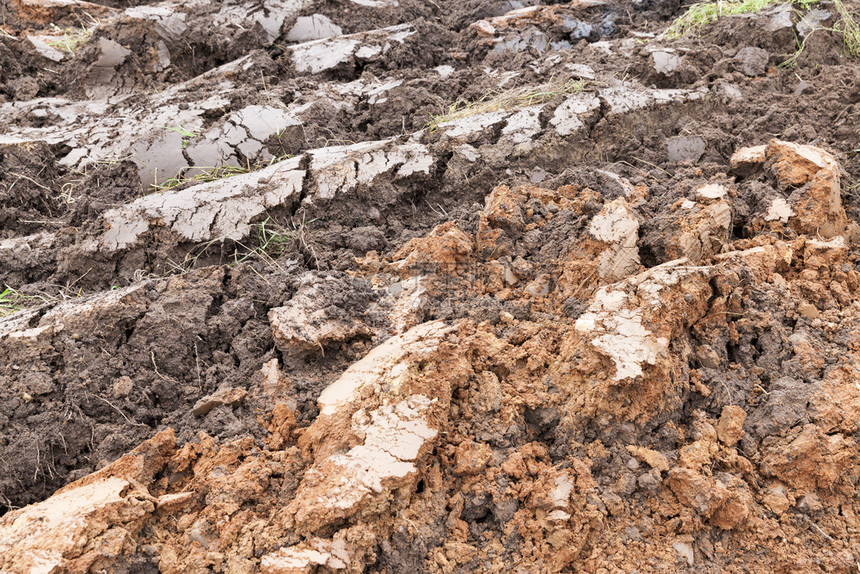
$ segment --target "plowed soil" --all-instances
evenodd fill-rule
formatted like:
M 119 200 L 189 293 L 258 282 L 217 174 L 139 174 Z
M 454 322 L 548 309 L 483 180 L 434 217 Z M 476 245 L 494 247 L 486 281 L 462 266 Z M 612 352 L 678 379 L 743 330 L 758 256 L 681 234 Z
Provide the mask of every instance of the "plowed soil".
M 860 3 L 771 4 L 759 12 L 727 16 L 676 39 L 663 33 L 689 6 L 673 0 L 540 2 L 532 0 L 236 0 L 196 2 L 0 0 L 0 572 L 460 573 L 473 572 L 860 572 L 860 70 L 847 41 L 844 9 L 860 17 Z

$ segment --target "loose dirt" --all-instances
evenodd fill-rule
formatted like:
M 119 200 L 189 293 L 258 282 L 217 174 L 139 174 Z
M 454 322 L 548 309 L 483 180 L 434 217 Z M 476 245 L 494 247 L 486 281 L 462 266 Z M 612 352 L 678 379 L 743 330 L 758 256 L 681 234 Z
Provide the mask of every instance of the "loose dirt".
M 674 1 L 545 3 L 529 1 L 281 0 L 194 2 L 0 0 L 0 358 L 0 572 L 462 573 L 469 572 L 857 572 L 860 391 L 860 61 L 847 56 L 836 6 L 823 0 L 809 14 L 778 3 L 760 13 L 727 17 L 679 40 L 660 35 L 686 8 Z

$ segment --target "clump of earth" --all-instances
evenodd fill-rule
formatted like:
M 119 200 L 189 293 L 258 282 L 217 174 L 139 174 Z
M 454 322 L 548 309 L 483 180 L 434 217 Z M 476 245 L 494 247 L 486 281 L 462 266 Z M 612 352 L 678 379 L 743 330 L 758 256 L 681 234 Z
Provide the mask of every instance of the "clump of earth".
M 454 4 L 403 0 L 164 2 L 0 0 L 0 286 L 0 572 L 460 573 L 473 572 L 855 572 L 860 561 L 858 436 L 860 420 L 860 94 L 860 63 L 845 44 L 845 12 L 860 6 L 822 1 L 802 9 L 775 3 L 758 12 L 727 16 L 677 38 L 663 33 L 688 7 L 672 1 L 555 3 L 476 0 Z

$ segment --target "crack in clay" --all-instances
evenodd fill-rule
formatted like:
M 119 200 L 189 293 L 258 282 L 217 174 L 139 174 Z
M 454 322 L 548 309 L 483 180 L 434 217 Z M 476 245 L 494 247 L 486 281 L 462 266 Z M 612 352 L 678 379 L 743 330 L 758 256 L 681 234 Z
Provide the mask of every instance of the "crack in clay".
M 442 338 L 453 329 L 440 320 L 416 326 L 405 333 L 391 338 L 375 348 L 365 357 L 352 365 L 333 383 L 324 389 L 318 399 L 321 415 L 333 415 L 357 398 L 365 386 L 374 385 L 385 385 L 397 389 L 396 381 L 404 374 L 408 367 L 403 361 L 406 356 L 416 353 L 426 354 L 434 351 L 441 342 Z
M 604 288 L 596 292 L 594 300 L 588 311 L 575 321 L 575 329 L 581 333 L 602 332 L 604 333 L 590 340 L 591 344 L 598 348 L 613 360 L 616 371 L 614 377 L 616 381 L 643 376 L 642 366 L 643 362 L 654 366 L 658 357 L 668 349 L 668 339 L 661 337 L 654 337 L 652 332 L 646 329 L 642 323 L 642 312 L 637 309 L 627 309 L 620 307 L 627 302 L 627 295 L 620 291 L 608 291 Z
M 178 191 L 145 196 L 123 207 L 105 212 L 104 219 L 108 229 L 100 239 L 101 247 L 112 251 L 126 248 L 136 243 L 141 235 L 150 229 L 151 222 L 156 221 L 169 228 L 185 239 L 197 242 L 215 239 L 240 239 L 248 233 L 250 220 L 268 208 L 280 205 L 299 194 L 305 171 L 298 169 L 301 158 L 293 158 L 255 172 L 219 181 L 203 184 Z M 261 195 L 254 193 L 262 179 L 278 182 Z
M 349 509 L 356 505 L 368 494 L 382 492 L 384 480 L 404 477 L 416 471 L 414 462 L 424 444 L 436 436 L 438 431 L 429 427 L 426 421 L 420 418 L 431 402 L 429 398 L 419 395 L 413 395 L 406 401 L 393 405 L 383 406 L 370 413 L 370 422 L 355 428 L 356 432 L 365 436 L 364 444 L 353 447 L 345 454 L 332 456 L 328 460 L 343 469 L 334 489 L 330 490 L 331 504 L 341 509 Z
M 667 287 L 677 284 L 683 277 L 698 272 L 706 272 L 701 268 L 685 267 L 687 259 L 681 259 L 660 265 L 620 282 L 598 289 L 587 311 L 576 320 L 574 327 L 576 331 L 585 335 L 591 334 L 596 335 L 588 341 L 613 361 L 615 368 L 614 380 L 618 381 L 640 377 L 644 374 L 643 365 L 655 365 L 660 357 L 664 356 L 668 350 L 669 340 L 665 337 L 659 337 L 645 327 L 644 318 L 648 315 L 659 314 L 662 306 L 660 295 Z M 639 302 L 634 305 L 627 290 L 634 287 Z

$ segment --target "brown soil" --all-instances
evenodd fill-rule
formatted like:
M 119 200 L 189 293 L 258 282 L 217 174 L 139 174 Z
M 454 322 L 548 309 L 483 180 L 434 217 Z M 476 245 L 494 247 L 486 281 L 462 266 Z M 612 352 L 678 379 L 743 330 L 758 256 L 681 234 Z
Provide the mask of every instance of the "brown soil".
M 860 61 L 846 55 L 835 6 L 823 1 L 806 17 L 779 4 L 759 14 L 725 18 L 692 36 L 670 41 L 658 36 L 685 8 L 673 1 L 548 3 L 477 0 L 456 3 L 378 0 L 157 3 L 0 0 L 0 287 L 0 409 L 0 572 L 464 573 L 469 572 L 857 572 L 860 382 Z M 501 95 L 507 103 L 440 123 L 437 116 Z M 780 66 L 806 39 L 795 67 Z

